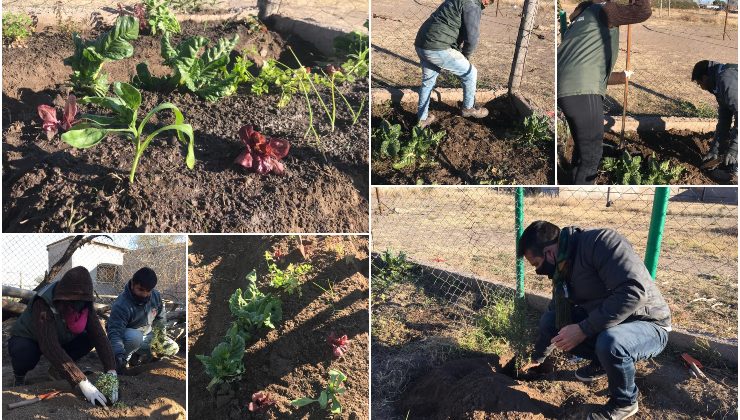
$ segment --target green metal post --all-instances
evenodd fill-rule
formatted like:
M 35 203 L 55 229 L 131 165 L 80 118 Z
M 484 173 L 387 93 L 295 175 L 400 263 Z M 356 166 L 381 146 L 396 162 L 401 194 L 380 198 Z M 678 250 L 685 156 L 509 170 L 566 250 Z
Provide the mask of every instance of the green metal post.
M 560 25 L 560 32 L 561 40 L 567 29 L 567 16 L 566 11 L 562 10 L 558 12 L 558 18 Z
M 669 199 L 669 187 L 656 187 L 653 204 L 645 256 L 645 264 L 653 280 L 655 279 L 656 275 L 663 234 Z
M 524 229 L 523 222 L 524 224 L 524 191 L 522 187 L 517 187 L 515 191 L 515 221 L 516 243 L 517 248 Z M 517 284 L 516 289 L 517 293 L 517 297 L 522 298 L 524 297 L 524 262 L 523 258 L 516 258 L 516 272 Z

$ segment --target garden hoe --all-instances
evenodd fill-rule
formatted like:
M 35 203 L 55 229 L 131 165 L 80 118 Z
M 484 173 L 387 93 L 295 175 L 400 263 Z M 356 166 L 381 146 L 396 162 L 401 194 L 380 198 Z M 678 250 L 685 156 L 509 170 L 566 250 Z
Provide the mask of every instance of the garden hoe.
M 44 400 L 49 399 L 59 394 L 62 391 L 52 391 L 52 392 L 41 394 L 34 398 L 29 400 L 22 401 L 15 403 L 8 403 L 8 409 L 13 409 L 33 404 Z
M 692 373 L 696 376 L 702 379 L 706 382 L 709 382 L 709 379 L 700 368 L 703 368 L 702 364 L 696 359 L 686 353 L 682 353 L 681 357 Z

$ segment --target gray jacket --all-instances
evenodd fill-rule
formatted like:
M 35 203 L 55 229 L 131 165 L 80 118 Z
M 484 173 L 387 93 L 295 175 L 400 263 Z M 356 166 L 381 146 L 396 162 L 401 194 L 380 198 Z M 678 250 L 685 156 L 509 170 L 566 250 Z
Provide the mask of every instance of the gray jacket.
M 737 64 L 725 64 L 709 61 L 709 76 L 714 82 L 714 88 L 713 92 L 718 102 L 719 107 L 718 112 L 718 121 L 715 133 L 715 141 L 722 147 L 728 147 L 735 152 L 737 151 L 738 117 L 738 106 Z
M 622 235 L 610 229 L 593 229 L 585 230 L 575 227 L 566 227 L 572 230 L 571 250 L 571 276 L 568 285 L 570 301 L 586 310 L 589 316 L 578 324 L 587 336 L 593 336 L 604 330 L 622 323 L 637 320 L 652 322 L 667 329 L 671 328 L 671 314 L 668 306 L 640 257 L 636 254 L 631 245 Z
M 144 335 L 149 334 L 154 324 L 164 324 L 166 317 L 164 310 L 164 306 L 160 294 L 156 289 L 152 290 L 150 298 L 146 303 L 141 303 L 136 301 L 130 289 L 131 280 L 125 286 L 123 291 L 111 305 L 111 314 L 106 326 L 108 337 L 115 355 L 124 354 L 123 336 L 126 329 L 136 329 L 141 330 Z

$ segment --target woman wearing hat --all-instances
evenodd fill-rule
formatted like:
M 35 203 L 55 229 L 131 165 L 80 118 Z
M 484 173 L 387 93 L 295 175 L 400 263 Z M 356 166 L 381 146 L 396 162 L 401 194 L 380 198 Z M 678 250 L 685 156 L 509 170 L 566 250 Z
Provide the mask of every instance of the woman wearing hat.
M 51 367 L 74 386 L 78 387 L 88 401 L 95 403 L 105 404 L 106 398 L 86 377 L 75 362 L 95 348 L 106 372 L 115 375 L 115 359 L 109 342 L 99 319 L 93 307 L 93 288 L 91 276 L 85 267 L 75 267 L 66 272 L 61 279 L 42 288 L 28 303 L 27 307 L 11 329 L 11 337 L 8 342 L 8 350 L 15 376 L 15 386 L 24 385 L 25 375 L 37 365 L 42 354 L 49 360 Z M 115 389 L 111 403 L 119 398 Z

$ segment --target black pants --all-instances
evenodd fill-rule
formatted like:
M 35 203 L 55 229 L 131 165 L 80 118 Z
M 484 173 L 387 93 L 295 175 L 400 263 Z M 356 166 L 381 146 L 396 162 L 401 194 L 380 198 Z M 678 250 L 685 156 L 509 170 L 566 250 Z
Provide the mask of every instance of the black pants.
M 573 185 L 594 184 L 602 154 L 604 130 L 603 99 L 601 95 L 595 94 L 562 97 L 558 99 L 558 105 L 564 113 L 574 140 L 574 151 L 572 165 Z
M 35 367 L 39 362 L 42 354 L 38 342 L 32 339 L 24 337 L 12 336 L 8 342 L 8 352 L 10 356 L 14 374 L 19 376 L 23 376 Z M 83 332 L 68 343 L 62 346 L 71 359 L 76 361 L 89 353 L 94 348 L 87 334 Z

